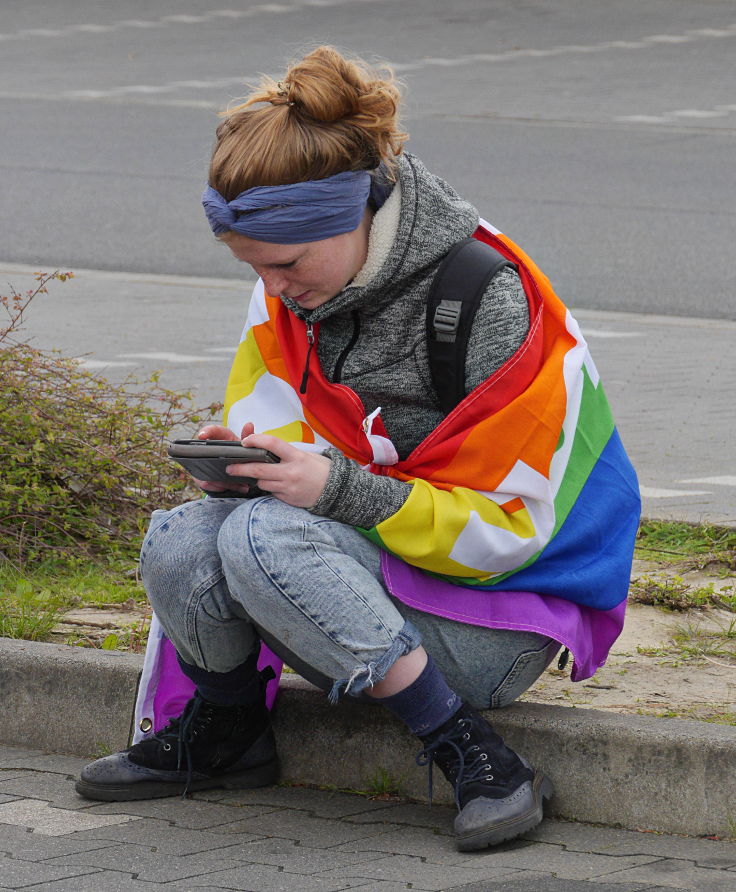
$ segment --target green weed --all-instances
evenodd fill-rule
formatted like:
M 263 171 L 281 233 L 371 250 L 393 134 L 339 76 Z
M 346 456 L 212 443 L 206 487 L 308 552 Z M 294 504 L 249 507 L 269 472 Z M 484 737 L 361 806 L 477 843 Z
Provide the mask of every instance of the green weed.
M 132 601 L 137 604 L 144 604 L 146 600 L 145 591 L 139 579 L 133 560 L 127 559 L 110 560 L 99 559 L 70 564 L 65 561 L 47 559 L 21 572 L 10 563 L 0 561 L 0 592 L 13 589 L 19 580 L 24 579 L 36 590 L 47 590 L 54 593 L 55 598 L 66 607 L 81 605 L 88 606 L 122 604 Z
M 60 618 L 61 604 L 49 590 L 36 590 L 28 580 L 18 579 L 12 589 L 3 590 L 0 599 L 0 637 L 29 640 L 44 641 Z
M 673 642 L 681 653 L 687 657 L 714 662 L 724 665 L 731 665 L 736 667 L 736 620 L 732 620 L 727 626 L 705 627 L 701 624 L 690 624 L 678 628 L 673 635 Z
M 379 768 L 369 780 L 365 793 L 370 797 L 398 796 L 401 795 L 401 788 L 405 778 L 397 778 L 392 775 L 384 768 Z
M 145 592 L 129 562 L 92 562 L 85 566 L 74 566 L 46 561 L 39 568 L 20 573 L 9 563 L 0 563 L 0 636 L 36 640 L 48 640 L 54 628 L 63 618 L 64 613 L 72 608 L 117 605 L 132 608 L 146 603 Z M 122 649 L 138 652 L 144 648 L 147 631 L 147 622 L 144 629 L 140 624 L 123 630 L 103 643 L 104 649 Z M 99 646 L 84 635 L 71 635 L 65 643 L 75 646 Z
M 706 524 L 695 524 L 644 519 L 640 525 L 636 542 L 636 556 L 643 559 L 652 559 L 665 562 L 676 562 L 689 561 L 695 566 L 702 569 L 710 564 L 721 564 L 727 572 L 736 570 L 736 529 Z
M 688 583 L 680 575 L 668 576 L 659 576 L 645 575 L 632 581 L 629 592 L 630 599 L 637 603 L 653 605 L 681 611 L 715 606 L 736 612 L 736 595 L 732 586 L 716 592 L 712 583 L 702 586 L 694 586 Z
M 142 653 L 145 649 L 148 634 L 149 624 L 149 620 L 145 619 L 138 623 L 129 625 L 118 632 L 108 634 L 102 641 L 99 646 L 103 650 L 122 650 L 135 653 Z
M 171 428 L 189 429 L 220 410 L 215 404 L 200 410 L 191 407 L 189 396 L 160 387 L 157 374 L 143 384 L 131 378 L 117 385 L 83 368 L 78 361 L 55 352 L 38 350 L 18 338 L 26 308 L 38 295 L 46 293 L 49 281 L 69 279 L 71 273 L 38 274 L 36 287 L 22 294 L 11 289 L 10 295 L 0 295 L 0 307 L 6 310 L 8 324 L 0 326 L 0 431 L 4 432 L 2 439 L 3 486 L 0 490 L 0 563 L 8 562 L 22 573 L 53 555 L 73 566 L 85 560 L 108 555 L 133 557 L 151 509 L 181 503 L 185 489 L 194 495 L 188 476 L 165 456 L 165 440 Z

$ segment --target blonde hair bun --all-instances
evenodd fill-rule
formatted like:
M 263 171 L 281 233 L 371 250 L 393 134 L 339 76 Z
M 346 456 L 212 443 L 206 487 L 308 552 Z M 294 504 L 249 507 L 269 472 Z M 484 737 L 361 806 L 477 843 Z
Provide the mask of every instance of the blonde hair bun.
M 348 59 L 332 46 L 321 46 L 291 64 L 280 80 L 264 76 L 259 85 L 244 101 L 224 113 L 210 165 L 210 185 L 229 200 L 253 186 L 278 185 L 324 178 L 349 170 L 374 169 L 383 161 L 390 170 L 408 136 L 399 129 L 399 111 L 401 91 L 389 66 L 374 68 L 361 59 Z
M 392 126 L 397 115 L 400 98 L 400 93 L 389 68 L 379 71 L 370 69 L 363 60 L 349 61 L 332 47 L 322 46 L 288 68 L 283 84 L 287 89 L 288 99 L 316 120 L 331 123 L 346 119 L 354 119 L 356 123 L 371 126 Z

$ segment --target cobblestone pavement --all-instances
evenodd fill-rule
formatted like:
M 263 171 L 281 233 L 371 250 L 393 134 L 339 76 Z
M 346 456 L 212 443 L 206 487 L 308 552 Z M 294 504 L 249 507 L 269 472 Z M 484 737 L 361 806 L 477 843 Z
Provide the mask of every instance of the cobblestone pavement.
M 376 801 L 357 795 L 291 787 L 270 787 L 259 790 L 116 804 L 88 802 L 75 794 L 72 781 L 85 760 L 0 746 L 0 889 L 58 892 L 216 892 L 230 890 L 317 892 L 357 888 L 370 892 L 396 892 L 409 889 L 466 892 L 500 888 L 507 892 L 607 892 L 679 890 L 736 890 L 736 843 L 642 833 L 548 820 L 523 839 L 480 853 L 457 853 L 451 835 L 452 810 L 398 801 Z

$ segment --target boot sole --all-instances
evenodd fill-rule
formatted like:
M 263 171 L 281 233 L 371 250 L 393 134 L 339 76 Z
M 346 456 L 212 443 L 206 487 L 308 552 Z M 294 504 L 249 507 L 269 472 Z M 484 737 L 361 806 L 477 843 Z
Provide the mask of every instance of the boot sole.
M 75 785 L 76 792 L 85 798 L 103 801 L 126 801 L 168 797 L 190 792 L 214 789 L 243 789 L 267 786 L 277 782 L 279 775 L 279 761 L 277 758 L 269 762 L 243 771 L 203 778 L 192 779 L 188 785 L 185 781 L 144 781 L 119 785 L 97 784 L 79 779 Z
M 544 800 L 548 800 L 554 795 L 554 789 L 551 781 L 542 772 L 536 772 L 532 784 L 533 804 L 528 811 L 505 822 L 496 823 L 490 828 L 456 837 L 456 846 L 459 851 L 470 851 L 490 847 L 515 838 L 532 829 L 542 821 Z

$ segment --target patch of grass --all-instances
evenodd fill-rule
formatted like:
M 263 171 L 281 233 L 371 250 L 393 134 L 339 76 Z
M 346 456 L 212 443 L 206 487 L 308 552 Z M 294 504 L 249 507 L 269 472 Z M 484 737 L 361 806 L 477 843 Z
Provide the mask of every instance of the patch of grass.
M 694 622 L 677 628 L 672 635 L 671 644 L 658 647 L 637 647 L 637 653 L 643 656 L 658 658 L 662 665 L 680 666 L 686 663 L 709 663 L 719 666 L 736 669 L 736 619 L 726 624 Z
M 280 787 L 313 789 L 332 794 L 346 794 L 360 796 L 366 798 L 373 799 L 412 802 L 417 801 L 398 792 L 403 779 L 391 780 L 388 786 L 396 788 L 391 792 L 377 792 L 372 788 L 374 784 L 373 780 L 369 781 L 369 789 L 357 789 L 326 784 L 314 784 L 292 781 L 281 781 L 276 785 Z M 379 787 L 383 787 L 385 782 L 379 778 L 384 769 L 379 769 L 376 776 Z M 385 778 L 390 778 L 387 772 Z M 445 807 L 441 805 L 437 807 Z
M 401 789 L 404 778 L 397 778 L 392 775 L 384 768 L 379 768 L 369 780 L 366 790 L 366 794 L 371 798 L 383 798 L 401 795 Z
M 42 641 L 49 639 L 54 628 L 62 618 L 65 611 L 78 607 L 96 607 L 112 605 L 133 606 L 147 603 L 145 592 L 130 561 L 119 559 L 105 562 L 99 560 L 83 564 L 69 565 L 66 561 L 56 562 L 47 560 L 37 567 L 21 572 L 9 562 L 0 562 L 0 637 Z M 146 630 L 131 626 L 105 645 L 110 649 L 141 650 L 145 643 Z M 83 636 L 67 643 L 90 646 L 91 642 Z
M 706 608 L 714 606 L 736 612 L 736 595 L 732 587 L 716 592 L 712 583 L 702 586 L 694 586 L 688 583 L 680 576 L 664 576 L 645 575 L 632 581 L 629 592 L 630 600 L 637 603 L 653 605 L 681 611 Z
M 689 658 L 702 659 L 722 665 L 732 666 L 736 668 L 736 619 L 727 625 L 715 627 L 711 626 L 705 627 L 700 623 L 686 625 L 677 629 L 673 635 L 673 641 L 681 653 Z
M 21 571 L 8 562 L 0 562 L 0 594 L 4 596 L 6 592 L 15 588 L 19 581 L 25 580 L 34 591 L 52 593 L 62 607 L 111 605 L 128 603 L 132 599 L 137 604 L 144 604 L 146 600 L 145 591 L 138 577 L 135 562 L 127 559 L 113 559 L 108 561 L 97 560 L 72 563 L 65 561 L 47 560 L 35 567 Z
M 670 707 L 662 711 L 656 712 L 649 712 L 643 709 L 636 710 L 638 715 L 652 715 L 659 718 L 677 718 L 709 723 L 713 724 L 736 725 L 736 714 L 729 708 L 708 704 L 703 706 Z
M 49 590 L 36 590 L 26 579 L 18 579 L 14 587 L 3 591 L 0 603 L 0 637 L 39 641 L 45 640 L 57 622 L 63 607 L 59 599 Z
M 736 570 L 736 529 L 707 524 L 696 524 L 643 519 L 640 525 L 636 542 L 636 554 L 638 558 L 674 563 L 688 561 L 700 569 L 712 564 L 721 564 L 728 572 Z
M 114 751 L 108 744 L 100 742 L 96 745 L 96 749 L 91 753 L 87 757 L 91 762 L 109 755 L 112 755 Z

